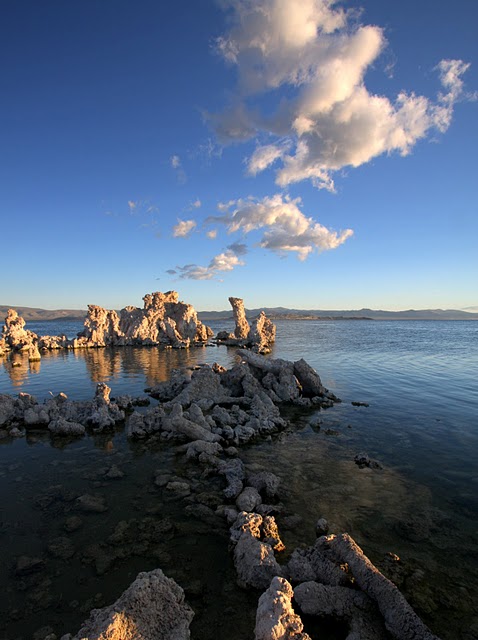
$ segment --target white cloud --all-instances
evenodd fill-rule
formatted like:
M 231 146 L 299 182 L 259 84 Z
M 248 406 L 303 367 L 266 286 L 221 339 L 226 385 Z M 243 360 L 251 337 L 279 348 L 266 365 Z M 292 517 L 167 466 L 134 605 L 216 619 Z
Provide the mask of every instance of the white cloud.
M 200 199 L 196 199 L 192 204 L 192 208 L 200 208 L 202 203 Z
M 206 231 L 206 236 L 211 239 L 215 239 L 217 236 L 217 229 L 213 229 L 207 232 Z
M 173 237 L 188 237 L 197 225 L 196 221 L 192 220 L 182 220 L 178 219 L 178 224 L 173 227 Z
M 179 169 L 181 166 L 181 161 L 179 156 L 177 155 L 173 155 L 172 157 L 171 155 L 170 161 L 172 168 L 177 169 Z
M 301 198 L 292 199 L 288 196 L 276 195 L 259 200 L 251 197 L 219 204 L 218 208 L 223 215 L 209 217 L 206 222 L 224 223 L 229 233 L 240 232 L 246 234 L 259 229 L 265 229 L 260 242 L 260 246 L 278 253 L 295 252 L 300 260 L 305 260 L 314 250 L 318 252 L 337 248 L 353 235 L 351 228 L 338 233 L 325 227 L 313 219 L 305 216 L 299 208 Z M 229 250 L 235 246 L 230 244 Z
M 177 266 L 176 271 L 180 279 L 207 280 L 217 279 L 221 272 L 230 272 L 237 266 L 241 266 L 245 264 L 232 250 L 229 249 L 224 252 L 213 257 L 208 266 L 206 267 L 193 264 L 189 264 L 182 266 Z M 175 270 L 169 270 L 168 273 L 170 273 Z
M 232 28 L 216 42 L 218 50 L 225 60 L 237 67 L 239 81 L 232 107 L 210 117 L 220 141 L 247 140 L 262 132 L 277 138 L 257 147 L 247 163 L 249 173 L 253 175 L 268 168 L 275 162 L 281 163 L 276 175 L 277 185 L 284 186 L 309 178 L 317 187 L 334 190 L 333 173 L 347 166 L 357 167 L 382 154 L 396 152 L 405 155 L 434 128 L 444 132 L 451 123 L 454 104 L 465 95 L 462 77 L 470 65 L 460 60 L 443 60 L 436 66 L 443 89 L 434 101 L 426 97 L 405 92 L 392 99 L 371 93 L 364 84 L 366 74 L 387 44 L 381 27 L 357 24 L 357 14 L 340 8 L 336 0 L 229 0 L 224 3 L 232 9 Z M 259 110 L 260 97 L 267 97 L 268 112 Z
M 288 146 L 269 144 L 257 148 L 253 154 L 248 160 L 247 165 L 248 174 L 254 175 L 264 170 L 286 154 Z

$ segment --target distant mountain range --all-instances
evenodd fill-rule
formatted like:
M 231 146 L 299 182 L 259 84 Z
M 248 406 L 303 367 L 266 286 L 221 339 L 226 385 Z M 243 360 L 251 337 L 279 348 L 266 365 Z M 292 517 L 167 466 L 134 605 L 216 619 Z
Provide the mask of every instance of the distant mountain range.
M 247 318 L 253 318 L 263 310 L 267 316 L 274 320 L 285 319 L 313 320 L 322 319 L 332 319 L 355 320 L 369 319 L 378 320 L 478 320 L 478 313 L 473 313 L 460 310 L 451 310 L 433 309 L 419 310 L 391 311 L 375 310 L 364 308 L 357 310 L 308 310 L 279 307 L 269 308 L 265 307 L 257 309 L 246 309 Z M 232 318 L 231 310 L 223 311 L 210 311 L 198 312 L 198 317 L 204 322 L 223 319 Z
M 247 318 L 254 318 L 263 310 L 271 319 L 278 320 L 307 320 L 328 319 L 359 320 L 363 319 L 384 320 L 478 320 L 478 312 L 458 310 L 429 309 L 423 310 L 388 311 L 367 309 L 351 310 L 308 310 L 279 307 L 256 309 L 246 309 Z M 0 305 L 0 325 L 9 308 L 14 308 L 27 321 L 58 320 L 83 320 L 87 314 L 86 310 L 74 310 L 70 309 L 50 310 L 18 306 Z M 223 311 L 204 311 L 198 312 L 198 317 L 204 322 L 228 319 L 232 319 L 232 311 L 228 309 Z M 477 307 L 470 307 L 470 309 L 477 309 Z

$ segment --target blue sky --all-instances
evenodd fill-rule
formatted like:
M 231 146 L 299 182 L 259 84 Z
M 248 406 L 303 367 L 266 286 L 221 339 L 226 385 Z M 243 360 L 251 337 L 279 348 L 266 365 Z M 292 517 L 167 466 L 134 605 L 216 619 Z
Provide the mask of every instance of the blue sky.
M 173 3 L 151 0 L 1 0 L 0 38 L 2 90 L 0 109 L 1 255 L 0 303 L 49 308 L 85 308 L 89 302 L 113 309 L 140 302 L 145 292 L 174 290 L 199 310 L 228 308 L 228 295 L 243 297 L 248 307 L 271 306 L 328 309 L 466 308 L 478 305 L 478 192 L 477 169 L 478 117 L 478 4 L 473 0 L 458 0 L 452 4 L 426 0 L 335 2 L 327 0 L 180 0 Z

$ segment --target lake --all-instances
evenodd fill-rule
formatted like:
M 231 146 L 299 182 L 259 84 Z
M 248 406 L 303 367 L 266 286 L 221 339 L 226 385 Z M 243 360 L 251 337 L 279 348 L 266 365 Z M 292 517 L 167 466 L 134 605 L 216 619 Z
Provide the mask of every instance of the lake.
M 313 544 L 315 520 L 324 515 L 334 532 L 348 531 L 383 571 L 392 577 L 427 624 L 442 638 L 468 640 L 478 637 L 478 419 L 478 323 L 469 321 L 309 321 L 277 321 L 277 339 L 272 356 L 293 360 L 303 357 L 320 373 L 323 384 L 344 401 L 320 413 L 320 425 L 311 426 L 312 412 L 288 411 L 294 427 L 272 440 L 245 447 L 239 455 L 250 468 L 266 468 L 283 478 L 285 511 L 300 516 L 301 525 L 282 533 L 289 550 L 302 543 Z M 0 584 L 4 593 L 0 626 L 5 638 L 31 637 L 36 629 L 49 624 L 56 633 L 76 632 L 90 608 L 112 602 L 141 571 L 159 566 L 183 586 L 196 613 L 191 637 L 202 640 L 219 636 L 233 640 L 252 637 L 257 595 L 237 589 L 227 547 L 227 528 L 198 522 L 184 500 L 173 499 L 152 482 L 158 469 L 200 485 L 205 503 L 213 505 L 223 485 L 198 479 L 198 467 L 179 458 L 169 444 L 129 443 L 121 430 L 113 434 L 95 435 L 62 446 L 38 431 L 25 439 L 0 441 L 0 488 L 2 556 Z M 144 395 L 144 389 L 167 378 L 171 369 L 216 362 L 231 367 L 237 351 L 216 346 L 179 350 L 149 348 L 95 349 L 46 353 L 39 364 L 24 362 L 13 369 L 6 359 L 0 360 L 0 393 L 28 392 L 42 399 L 62 391 L 73 399 L 92 398 L 97 381 L 109 384 L 113 395 Z M 82 516 L 82 527 L 73 533 L 64 534 L 73 496 L 98 492 L 106 496 L 108 511 Z M 114 537 L 117 525 L 125 520 L 138 537 L 122 557 L 99 558 L 98 542 Z M 24 578 L 12 577 L 12 562 L 20 555 L 45 557 L 47 570 Z M 75 335 L 82 323 L 50 322 L 27 323 L 27 328 L 38 333 Z M 149 517 L 170 522 L 160 540 L 143 535 Z M 353 456 L 363 451 L 380 461 L 384 470 L 358 469 Z M 72 542 L 71 555 L 55 551 L 55 541 L 66 537 Z M 113 464 L 125 474 L 112 482 L 104 474 Z M 214 331 L 231 328 L 231 322 L 210 323 Z M 400 563 L 391 568 L 387 551 L 399 555 Z M 352 406 L 354 400 L 370 406 Z

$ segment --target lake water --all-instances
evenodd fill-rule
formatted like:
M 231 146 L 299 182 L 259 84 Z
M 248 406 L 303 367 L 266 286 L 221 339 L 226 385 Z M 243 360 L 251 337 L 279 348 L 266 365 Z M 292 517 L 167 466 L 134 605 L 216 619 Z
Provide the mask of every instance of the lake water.
M 285 490 L 282 502 L 286 513 L 301 516 L 301 524 L 282 533 L 288 548 L 314 541 L 314 522 L 323 514 L 330 522 L 332 531 L 348 531 L 377 565 L 397 582 L 410 602 L 436 634 L 448 640 L 478 638 L 478 322 L 417 321 L 277 321 L 277 341 L 272 356 L 293 360 L 303 357 L 320 373 L 323 383 L 344 401 L 320 413 L 321 427 L 310 425 L 313 412 L 290 412 L 294 427 L 275 440 L 247 446 L 240 455 L 251 468 L 266 468 L 281 476 Z M 76 631 L 88 608 L 112 602 L 140 571 L 159 566 L 184 586 L 196 614 L 192 627 L 193 639 L 222 638 L 234 640 L 252 638 L 257 594 L 243 592 L 235 586 L 225 526 L 200 524 L 190 508 L 192 499 L 173 499 L 152 481 L 158 469 L 190 481 L 206 505 L 220 504 L 220 481 L 198 479 L 198 468 L 178 457 L 167 444 L 131 444 L 121 431 L 105 436 L 89 436 L 77 442 L 52 446 L 48 436 L 39 432 L 19 441 L 0 441 L 0 506 L 2 512 L 0 585 L 4 593 L 0 626 L 5 638 L 29 638 L 37 628 L 49 625 L 58 633 Z M 12 368 L 6 359 L 0 360 L 0 393 L 29 392 L 41 399 L 62 391 L 73 399 L 92 398 L 97 381 L 105 381 L 112 389 L 112 395 L 143 395 L 143 389 L 167 378 L 171 369 L 216 362 L 231 367 L 236 351 L 219 346 L 176 351 L 150 348 L 97 349 L 47 353 L 40 362 Z M 109 508 L 105 513 L 82 515 L 83 527 L 65 535 L 65 522 L 72 514 L 72 498 L 84 493 L 104 494 Z M 115 555 L 97 543 L 109 539 L 120 521 L 127 521 L 142 541 Z M 12 563 L 21 555 L 43 557 L 48 568 L 25 578 L 12 577 Z M 81 323 L 28 323 L 26 327 L 40 334 L 66 333 L 70 338 L 81 329 Z M 153 544 L 145 533 L 145 517 L 169 519 L 172 528 Z M 362 450 L 382 463 L 384 470 L 359 469 L 352 460 Z M 71 554 L 55 551 L 54 540 L 67 536 L 74 545 Z M 113 463 L 125 476 L 113 481 L 104 476 Z M 384 559 L 388 551 L 402 558 L 392 566 Z M 210 323 L 215 331 L 232 326 L 228 322 Z M 351 401 L 367 402 L 369 407 L 353 407 Z M 340 632 L 330 631 L 328 637 L 340 640 Z

